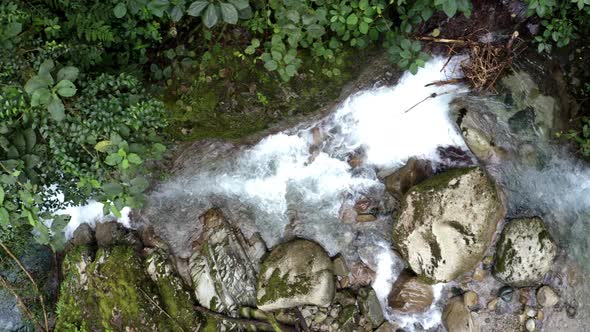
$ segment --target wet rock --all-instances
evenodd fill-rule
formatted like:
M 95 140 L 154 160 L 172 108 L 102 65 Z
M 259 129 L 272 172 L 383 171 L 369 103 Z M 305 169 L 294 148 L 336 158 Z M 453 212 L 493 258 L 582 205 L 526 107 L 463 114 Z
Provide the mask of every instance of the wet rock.
M 537 292 L 536 297 L 537 301 L 541 306 L 546 307 L 552 307 L 558 303 L 559 301 L 559 297 L 551 287 L 547 286 L 542 286 Z
M 450 300 L 445 307 L 442 316 L 443 323 L 448 332 L 474 332 L 478 330 L 473 320 L 470 312 L 463 301 L 463 297 L 455 297 Z
M 438 147 L 437 151 L 439 159 L 439 165 L 437 165 L 437 172 L 445 171 L 450 169 L 459 168 L 463 168 L 472 166 L 476 165 L 475 161 L 472 157 L 472 154 L 468 151 L 460 147 L 452 146 L 446 146 L 444 147 Z
M 365 286 L 371 285 L 374 280 L 375 276 L 375 272 L 365 265 L 361 263 L 356 263 L 351 266 L 350 271 L 351 271 L 349 281 L 350 285 Z
M 4 239 L 3 244 L 10 249 L 36 281 L 44 297 L 48 310 L 49 320 L 54 319 L 52 309 L 55 304 L 55 296 L 58 292 L 57 269 L 54 264 L 53 252 L 47 246 L 43 246 L 31 240 L 31 235 L 24 227 L 15 232 L 15 237 L 11 239 Z M 36 317 L 43 317 L 38 302 L 37 294 L 32 291 L 30 282 L 27 276 L 4 250 L 0 248 L 0 275 L 20 297 Z M 0 285 L 0 331 L 36 331 L 35 326 L 30 322 L 26 313 L 18 304 L 16 299 L 12 292 Z
M 95 241 L 94 232 L 88 224 L 84 223 L 79 225 L 77 229 L 74 231 L 73 236 L 70 243 L 74 246 L 85 245 L 92 245 Z
M 356 216 L 356 221 L 361 223 L 370 222 L 377 220 L 377 218 L 375 215 L 371 214 L 360 214 Z
M 154 248 L 167 249 L 168 245 L 159 237 L 155 233 L 153 225 L 143 225 L 139 228 L 138 233 L 144 246 L 145 247 L 150 248 Z
M 402 210 L 398 220 L 394 227 L 394 242 L 398 250 L 416 273 L 433 281 L 447 282 L 472 269 L 483 257 L 492 240 L 498 222 L 504 217 L 505 209 L 501 195 L 495 184 L 480 168 L 474 167 L 448 171 L 431 178 L 412 188 L 404 198 Z
M 388 304 L 392 309 L 407 313 L 418 313 L 426 311 L 431 305 L 434 299 L 434 295 L 432 286 L 422 281 L 418 277 L 412 276 L 406 272 L 402 272 L 394 284 L 392 290 L 388 296 Z
M 511 220 L 504 229 L 497 247 L 495 262 L 493 271 L 495 276 L 501 280 L 515 287 L 521 287 L 533 285 L 540 282 L 546 274 L 550 270 L 557 253 L 557 247 L 540 218 L 535 217 Z
M 373 328 L 377 328 L 383 323 L 384 319 L 383 311 L 380 303 L 375 292 L 372 288 L 364 288 L 359 290 L 359 303 L 360 311 L 368 320 Z
M 119 245 L 130 245 L 134 247 L 136 251 L 141 250 L 142 244 L 136 233 L 125 229 L 123 225 L 115 221 L 96 223 L 95 234 L 96 241 L 99 247 L 107 248 Z
M 427 179 L 433 175 L 433 167 L 430 161 L 413 158 L 410 158 L 405 165 L 384 179 L 386 188 L 390 194 L 400 200 L 406 192 L 412 187 Z
M 400 325 L 393 323 L 385 321 L 377 330 L 376 328 L 375 332 L 394 332 L 401 331 Z
M 260 259 L 266 252 L 266 246 L 259 237 L 253 237 L 247 241 L 240 231 L 232 227 L 219 210 L 209 210 L 199 219 L 203 226 L 203 231 L 193 244 L 193 253 L 190 258 L 189 263 L 190 274 L 197 299 L 201 305 L 213 311 L 229 313 L 235 312 L 239 306 L 256 306 L 256 274 L 259 268 Z
M 510 302 L 512 299 L 514 293 L 514 289 L 512 287 L 508 286 L 504 286 L 498 291 L 498 295 L 502 300 L 506 302 Z
M 472 277 L 473 280 L 479 282 L 483 281 L 486 275 L 486 274 L 485 270 L 479 267 L 475 269 L 475 270 Z
M 324 307 L 330 305 L 334 296 L 334 279 L 332 262 L 323 248 L 317 244 L 308 240 L 296 239 L 276 246 L 265 259 L 262 264 L 258 279 L 256 300 L 258 308 L 264 311 L 288 308 L 309 304 Z
M 345 259 L 340 255 L 338 255 L 333 261 L 334 273 L 335 275 L 345 277 L 343 276 L 347 276 L 350 272 Z

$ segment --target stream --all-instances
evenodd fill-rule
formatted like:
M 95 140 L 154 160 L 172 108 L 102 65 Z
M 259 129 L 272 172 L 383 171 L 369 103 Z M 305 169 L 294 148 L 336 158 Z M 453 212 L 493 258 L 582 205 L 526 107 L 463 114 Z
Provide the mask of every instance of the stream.
M 508 101 L 500 90 L 498 96 L 478 97 L 462 85 L 424 86 L 430 83 L 460 77 L 459 59 L 449 63 L 443 58 L 433 58 L 416 75 L 404 74 L 396 85 L 359 91 L 342 102 L 335 112 L 318 121 L 308 122 L 264 138 L 254 145 L 246 146 L 215 140 L 196 143 L 176 160 L 174 173 L 150 194 L 148 207 L 142 210 L 140 220 L 134 226 L 149 221 L 178 258 L 189 259 L 191 252 L 191 243 L 203 230 L 197 219 L 210 208 L 217 208 L 247 236 L 259 232 L 268 249 L 295 236 L 318 242 L 332 256 L 340 254 L 350 262 L 361 262 L 376 272 L 372 285 L 384 309 L 393 283 L 406 265 L 392 249 L 391 236 L 395 204 L 385 189 L 382 179 L 401 167 L 411 157 L 432 161 L 434 171 L 481 163 L 501 185 L 508 202 L 508 217 L 538 215 L 543 217 L 562 250 L 550 279 L 568 283 L 561 297 L 577 308 L 576 325 L 564 325 L 572 331 L 590 326 L 588 303 L 589 284 L 583 279 L 588 267 L 590 197 L 590 168 L 570 155 L 564 148 L 552 144 L 550 130 L 553 122 L 542 113 L 531 120 L 526 115 L 513 118 L 528 103 L 549 103 L 530 92 L 530 78 L 516 75 L 512 82 L 523 89 L 523 96 L 512 95 Z M 404 315 L 385 309 L 385 316 L 408 330 L 436 330 L 441 324 L 441 298 L 456 285 L 452 283 L 434 285 L 435 303 L 424 314 Z M 482 159 L 471 153 L 458 125 L 459 109 L 468 108 L 472 121 L 491 136 L 501 153 Z M 360 200 L 370 201 L 375 208 L 376 221 L 355 222 L 354 204 Z M 95 205 L 86 214 L 73 211 L 69 234 L 82 222 L 90 222 L 98 217 L 101 209 Z M 546 332 L 560 325 L 558 319 L 553 327 L 547 325 Z M 493 115 L 493 121 L 484 116 L 488 113 Z

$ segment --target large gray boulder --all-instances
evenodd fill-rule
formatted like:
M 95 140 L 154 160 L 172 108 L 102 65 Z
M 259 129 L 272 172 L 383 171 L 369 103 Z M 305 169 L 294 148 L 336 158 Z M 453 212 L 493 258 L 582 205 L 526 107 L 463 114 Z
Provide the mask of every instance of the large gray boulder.
M 189 262 L 189 269 L 196 297 L 201 305 L 213 311 L 227 313 L 235 313 L 240 306 L 256 306 L 256 276 L 261 258 L 266 252 L 265 244 L 260 237 L 254 236 L 247 240 L 240 231 L 231 226 L 219 210 L 210 210 L 199 219 L 203 224 L 203 231 L 194 242 L 193 254 Z
M 533 285 L 541 282 L 546 273 L 550 270 L 557 253 L 557 247 L 541 219 L 537 217 L 529 218 L 513 219 L 506 226 L 498 243 L 494 267 L 494 275 L 504 282 L 516 287 L 521 287 Z
M 308 240 L 296 239 L 276 246 L 262 263 L 261 270 L 258 278 L 257 293 L 257 306 L 264 311 L 290 308 L 303 305 L 315 305 L 324 307 L 329 306 L 333 299 L 335 290 L 334 284 L 333 263 L 323 248 L 317 244 Z
M 498 222 L 503 219 L 506 210 L 500 192 L 494 182 L 478 167 L 451 170 L 431 178 L 412 188 L 404 197 L 401 214 L 394 228 L 394 243 L 401 254 L 408 262 L 413 271 L 433 282 L 447 282 L 472 269 L 483 257 L 492 240 Z

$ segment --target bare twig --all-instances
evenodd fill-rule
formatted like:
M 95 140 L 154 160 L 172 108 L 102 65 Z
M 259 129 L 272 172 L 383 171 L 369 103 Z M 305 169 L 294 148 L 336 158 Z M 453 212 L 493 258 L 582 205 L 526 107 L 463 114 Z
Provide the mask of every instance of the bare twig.
M 49 331 L 49 326 L 47 313 L 43 296 L 39 289 L 37 284 L 32 276 L 24 266 L 20 260 L 12 253 L 13 252 L 0 241 L 0 246 L 17 264 L 21 270 L 25 273 L 32 284 L 36 293 L 37 293 L 41 305 L 44 318 L 45 331 Z
M 244 326 L 252 326 L 263 331 L 275 332 L 276 331 L 272 324 L 255 320 L 231 317 L 215 312 L 201 306 L 194 306 L 195 310 L 205 315 L 211 316 L 216 318 L 222 320 L 235 323 Z M 283 325 L 279 325 L 280 329 L 284 332 L 291 332 L 295 330 L 290 327 Z

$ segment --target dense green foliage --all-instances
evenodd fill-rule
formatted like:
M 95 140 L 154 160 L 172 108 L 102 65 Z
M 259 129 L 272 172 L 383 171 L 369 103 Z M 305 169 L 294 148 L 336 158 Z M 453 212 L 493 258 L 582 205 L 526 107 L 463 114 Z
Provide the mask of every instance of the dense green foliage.
M 438 11 L 449 17 L 472 14 L 469 0 L 177 0 L 46 0 L 20 1 L 14 0 L 0 4 L 0 231 L 0 240 L 9 238 L 17 228 L 34 228 L 37 240 L 58 249 L 64 243 L 62 229 L 67 220 L 52 213 L 68 204 L 81 204 L 91 198 L 105 203 L 105 210 L 117 216 L 124 206 L 139 207 L 143 200 L 142 194 L 149 185 L 149 160 L 160 159 L 165 150 L 163 134 L 170 121 L 174 130 L 180 129 L 173 121 L 198 122 L 209 117 L 220 99 L 206 85 L 218 87 L 214 77 L 233 77 L 263 70 L 261 90 L 255 90 L 253 103 L 266 108 L 273 93 L 263 89 L 277 78 L 286 84 L 306 71 L 331 79 L 341 77 L 347 57 L 356 50 L 383 47 L 396 65 L 414 73 L 425 63 L 427 56 L 412 34 Z M 544 31 L 537 39 L 541 51 L 568 44 L 587 20 L 590 6 L 586 0 L 529 0 L 530 13 L 541 17 Z M 181 104 L 186 113 L 167 112 L 164 103 L 160 101 L 158 85 L 190 88 L 192 99 L 180 97 L 174 105 Z M 229 124 L 251 120 L 216 114 L 211 117 Z M 262 126 L 254 115 L 250 129 L 236 131 L 245 134 Z M 231 70 L 228 65 L 246 68 L 242 72 Z M 231 55 L 218 55 L 222 49 L 231 50 Z M 144 88 L 147 81 L 151 81 L 149 92 Z M 211 67 L 219 71 L 210 75 Z M 215 62 L 225 63 L 221 68 Z M 189 137 L 202 137 L 194 133 Z
M 540 35 L 536 36 L 535 40 L 538 44 L 538 51 L 541 52 L 545 51 L 550 52 L 555 44 L 559 48 L 566 46 L 574 39 L 578 38 L 578 33 L 590 27 L 590 0 L 528 0 L 529 15 L 536 15 L 540 18 L 543 29 Z

